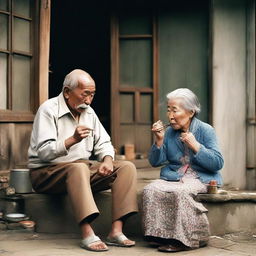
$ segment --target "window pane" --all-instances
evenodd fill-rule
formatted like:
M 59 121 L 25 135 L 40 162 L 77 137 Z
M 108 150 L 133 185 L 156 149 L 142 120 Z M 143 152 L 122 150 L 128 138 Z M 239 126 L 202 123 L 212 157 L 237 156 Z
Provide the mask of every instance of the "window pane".
M 141 97 L 141 104 L 140 109 L 141 107 L 140 118 L 140 122 L 147 123 L 151 123 L 152 121 L 152 96 L 148 94 L 142 94 Z
M 7 54 L 0 53 L 0 92 L 1 90 L 0 97 L 0 109 L 6 109 L 7 107 Z
M 13 60 L 13 85 L 12 90 L 13 110 L 30 110 L 30 58 L 16 55 L 14 55 Z
M 121 108 L 120 111 L 121 116 L 120 117 L 121 123 L 130 123 L 134 121 L 134 95 L 132 94 L 121 94 L 120 99 Z
M 26 52 L 30 52 L 30 22 L 28 21 L 22 20 L 18 18 L 15 18 L 14 21 L 14 37 L 13 44 L 14 50 L 22 51 Z
M 8 0 L 0 0 L 0 10 L 8 11 Z
M 146 14 L 138 13 L 133 13 L 135 14 L 128 13 L 130 14 L 122 15 L 119 19 L 119 31 L 120 35 L 142 34 L 152 34 L 152 20 L 150 16 Z
M 120 43 L 120 87 L 152 87 L 152 49 L 151 40 L 145 39 L 141 40 L 121 40 Z
M 27 17 L 30 17 L 30 0 L 13 0 L 13 12 L 16 14 Z
M 1 34 L 0 39 L 0 48 L 6 50 L 7 50 L 7 44 L 8 40 L 7 42 L 8 34 L 8 16 L 3 14 L 0 14 L 0 36 Z

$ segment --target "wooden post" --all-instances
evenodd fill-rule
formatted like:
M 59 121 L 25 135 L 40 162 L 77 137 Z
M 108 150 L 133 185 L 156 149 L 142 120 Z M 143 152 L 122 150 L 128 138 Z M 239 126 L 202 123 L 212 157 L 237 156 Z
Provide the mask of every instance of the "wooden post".
M 38 80 L 39 85 L 38 92 L 38 106 L 48 99 L 48 83 L 49 61 L 50 39 L 50 0 L 41 0 L 40 3 L 40 15 L 39 36 L 39 63 L 38 76 L 39 82 Z
M 119 91 L 119 76 L 118 78 L 119 70 L 119 40 L 118 23 L 117 16 L 114 12 L 111 17 L 111 134 L 112 142 L 115 148 L 119 145 L 119 140 L 120 140 L 119 136 L 120 132 L 118 128 L 116 127 L 119 125 L 120 121 L 120 112 Z
M 256 94 L 255 77 L 255 0 L 249 0 L 247 8 L 247 112 L 247 156 L 246 160 L 247 178 L 247 189 L 252 190 L 256 190 L 256 102 L 255 98 Z

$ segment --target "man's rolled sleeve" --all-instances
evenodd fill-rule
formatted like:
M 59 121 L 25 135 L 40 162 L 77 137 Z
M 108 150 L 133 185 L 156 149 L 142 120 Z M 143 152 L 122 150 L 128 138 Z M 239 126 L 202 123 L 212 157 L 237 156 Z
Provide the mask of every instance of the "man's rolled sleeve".
M 65 140 L 59 140 L 61 141 L 57 141 L 56 153 L 58 157 L 61 156 L 67 155 L 68 153 L 68 151 L 65 146 Z
M 38 155 L 38 156 L 41 160 L 45 162 L 53 160 L 57 158 L 58 157 L 64 156 L 68 154 L 68 151 L 65 146 L 64 141 L 48 141 L 42 145 L 37 149 Z

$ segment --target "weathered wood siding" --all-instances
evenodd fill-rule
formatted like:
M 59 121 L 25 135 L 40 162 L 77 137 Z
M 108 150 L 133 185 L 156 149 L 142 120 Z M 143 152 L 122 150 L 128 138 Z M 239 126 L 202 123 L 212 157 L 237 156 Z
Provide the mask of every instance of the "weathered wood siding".
M 27 164 L 27 151 L 29 146 L 30 136 L 32 129 L 32 123 L 30 122 L 21 123 L 17 122 L 4 122 L 0 124 L 0 174 L 13 168 L 26 168 Z M 36 107 L 43 103 L 48 97 L 48 78 L 49 62 L 50 28 L 50 12 L 51 0 L 42 0 L 38 2 L 40 9 L 40 14 L 38 28 L 39 28 L 38 35 L 38 47 L 37 51 L 39 56 L 36 71 L 36 84 L 34 85 L 36 93 L 36 97 L 35 101 Z M 33 110 L 36 112 L 36 109 Z
M 0 172 L 4 172 L 13 168 L 26 168 L 27 164 L 27 150 L 28 150 L 32 125 L 31 123 L 1 123 L 0 126 Z

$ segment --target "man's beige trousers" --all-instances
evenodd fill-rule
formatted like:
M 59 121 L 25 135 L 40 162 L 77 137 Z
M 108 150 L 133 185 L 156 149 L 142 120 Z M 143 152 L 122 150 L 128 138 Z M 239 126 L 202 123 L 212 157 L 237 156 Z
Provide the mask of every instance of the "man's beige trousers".
M 127 215 L 138 211 L 137 202 L 137 174 L 135 166 L 131 162 L 125 161 L 114 161 L 114 171 L 112 175 L 105 177 L 99 175 L 96 173 L 101 163 L 94 161 L 90 161 L 78 160 L 78 161 L 66 163 L 62 163 L 41 168 L 33 169 L 30 170 L 30 174 L 33 187 L 36 192 L 54 194 L 67 192 L 70 198 L 75 217 L 78 223 L 79 223 L 86 218 L 90 219 L 90 217 L 99 215 L 99 211 L 94 200 L 93 193 L 111 188 L 112 192 L 112 221 L 117 220 Z

